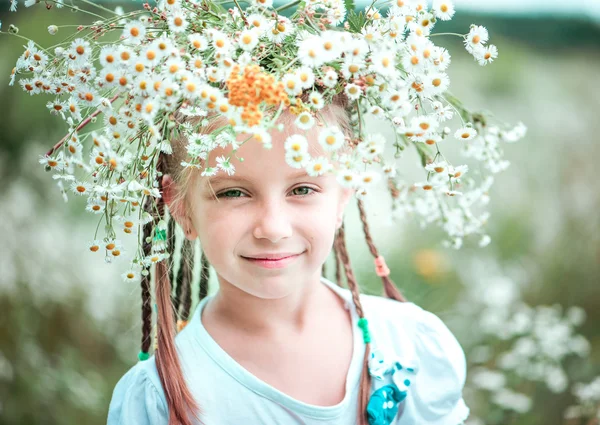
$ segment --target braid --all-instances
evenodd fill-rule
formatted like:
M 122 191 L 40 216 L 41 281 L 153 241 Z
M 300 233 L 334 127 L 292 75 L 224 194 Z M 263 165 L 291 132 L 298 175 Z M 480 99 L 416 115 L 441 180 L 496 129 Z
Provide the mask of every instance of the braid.
M 166 398 L 169 414 L 168 425 L 192 425 L 192 418 L 199 419 L 200 409 L 188 387 L 182 370 L 175 342 L 175 312 L 173 308 L 171 293 L 171 282 L 169 278 L 169 261 L 162 260 L 155 264 L 156 285 L 155 289 L 158 313 L 157 326 L 157 348 L 155 352 L 155 358 L 157 370 Z M 157 221 L 164 219 L 164 196 L 156 200 Z M 157 161 L 157 170 L 162 172 L 164 163 L 161 154 Z M 162 194 L 162 178 L 158 178 L 159 189 Z
M 141 351 L 139 355 L 140 360 L 148 359 L 151 342 L 152 322 L 152 307 L 151 290 L 150 273 L 144 273 L 141 278 L 142 312 L 142 330 Z M 151 251 L 153 223 L 148 221 L 143 227 L 142 246 L 144 257 L 150 255 Z M 144 211 L 148 212 L 152 214 L 153 197 L 147 196 L 144 205 Z
M 208 260 L 204 252 L 201 250 L 201 265 L 199 285 L 199 301 L 202 301 L 208 294 L 208 286 L 210 274 L 210 268 Z
M 186 238 L 183 242 L 181 260 L 181 279 L 182 293 L 181 298 L 183 302 L 181 309 L 180 316 L 182 320 L 187 322 L 189 318 L 191 306 L 191 284 L 194 264 L 193 253 L 193 242 Z
M 176 221 L 171 215 L 168 223 L 167 240 L 167 251 L 171 256 L 172 259 L 175 251 L 175 235 Z M 171 281 L 174 281 L 175 279 L 174 273 L 175 269 L 173 266 L 170 271 L 170 275 L 169 276 Z
M 389 270 L 383 261 L 383 257 L 381 257 L 373 241 L 368 224 L 363 203 L 360 199 L 357 202 L 359 211 L 360 219 L 362 223 L 366 241 L 370 252 L 376 260 L 375 259 L 377 267 L 379 268 L 381 263 L 383 263 L 384 272 L 377 274 L 381 277 L 383 284 L 385 293 L 387 297 L 398 301 L 405 302 L 406 298 L 402 294 L 389 277 Z
M 333 247 L 335 262 L 335 280 L 338 286 L 342 287 L 342 276 L 341 271 L 342 267 L 341 265 L 341 261 L 338 248 L 337 247 L 337 237 L 334 242 Z
M 180 308 L 182 292 L 183 253 L 181 251 L 177 273 L 173 272 L 171 275 L 173 279 L 170 281 L 175 282 L 175 292 L 172 298 L 173 306 L 175 313 L 179 312 Z M 174 261 L 174 245 L 173 250 L 168 252 L 173 256 Z M 180 315 L 177 316 L 180 317 Z
M 340 259 L 343 264 L 349 288 L 351 292 L 353 301 L 359 318 L 359 325 L 365 319 L 359 294 L 359 288 L 352 270 L 348 253 L 346 248 L 344 226 L 342 225 L 339 230 L 336 240 Z M 368 420 L 366 411 L 371 391 L 371 379 L 368 367 L 368 360 L 370 356 L 370 341 L 365 338 L 365 352 L 361 377 L 360 384 L 358 406 L 358 421 L 359 425 L 368 425 Z

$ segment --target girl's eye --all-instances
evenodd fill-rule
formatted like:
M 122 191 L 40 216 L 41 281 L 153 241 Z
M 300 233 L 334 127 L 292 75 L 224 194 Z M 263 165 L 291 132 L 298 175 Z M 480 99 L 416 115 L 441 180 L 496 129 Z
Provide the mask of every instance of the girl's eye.
M 217 195 L 216 194 L 217 198 L 236 198 L 241 197 L 244 195 L 242 191 L 236 189 L 232 189 L 221 193 Z
M 309 187 L 306 186 L 303 186 L 292 189 L 292 193 L 297 196 L 301 197 L 311 195 L 315 190 Z

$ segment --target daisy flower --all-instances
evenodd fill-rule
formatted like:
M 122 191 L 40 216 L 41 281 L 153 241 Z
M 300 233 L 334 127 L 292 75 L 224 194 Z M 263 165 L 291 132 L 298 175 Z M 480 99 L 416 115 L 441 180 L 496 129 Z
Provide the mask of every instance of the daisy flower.
M 338 80 L 338 75 L 335 71 L 330 69 L 325 74 L 323 78 L 323 83 L 326 87 L 331 88 L 332 88 L 337 84 Z
M 307 166 L 306 165 L 306 170 L 309 176 L 313 176 L 314 177 L 322 175 L 330 171 L 333 167 L 332 165 L 326 157 L 321 156 L 311 160 Z
M 252 4 L 259 7 L 267 9 L 267 8 L 271 8 L 273 5 L 273 0 L 252 0 Z
M 364 59 L 367 54 L 368 54 L 369 50 L 369 46 L 367 42 L 363 39 L 352 39 L 347 43 L 346 43 L 343 50 L 347 57 L 352 58 L 356 60 Z
M 89 241 L 88 244 L 89 250 L 92 252 L 98 252 L 100 249 L 101 244 L 102 244 L 100 240 Z
M 251 51 L 255 48 L 259 41 L 259 35 L 257 30 L 251 29 L 246 29 L 242 31 L 239 37 L 238 43 L 241 49 L 245 51 Z
M 319 37 L 315 36 L 311 36 L 301 41 L 299 44 L 298 52 L 297 52 L 300 62 L 304 65 L 311 68 L 316 68 L 324 63 L 324 53 L 322 50 L 322 45 L 319 41 Z
M 139 21 L 129 21 L 125 26 L 123 30 L 122 37 L 127 44 L 140 44 L 143 40 L 146 34 L 146 29 L 144 25 Z
M 432 9 L 436 17 L 443 21 L 451 20 L 455 13 L 454 5 L 451 0 L 434 0 L 432 7 Z
M 369 171 L 358 174 L 357 185 L 362 188 L 367 189 L 378 182 L 381 176 L 381 174 L 375 172 Z
M 165 36 L 162 36 L 157 39 L 153 41 L 150 45 L 154 49 L 156 49 L 160 54 L 160 58 L 164 57 L 169 56 L 174 49 L 173 43 L 169 37 Z
M 442 173 L 448 170 L 448 165 L 445 161 L 441 161 L 439 162 L 433 162 L 425 166 L 425 170 L 429 172 Z
M 454 112 L 451 106 L 449 105 L 444 106 L 440 101 L 436 101 L 432 103 L 433 109 L 437 118 L 438 122 L 441 122 L 452 119 Z
M 297 151 L 287 151 L 285 157 L 287 164 L 294 168 L 305 168 L 309 163 L 311 159 L 309 154 L 305 151 L 295 152 Z
M 285 38 L 293 33 L 295 28 L 291 21 L 287 18 L 280 15 L 277 21 L 268 24 L 267 31 L 264 33 L 268 40 L 274 43 L 279 43 L 283 42 Z
M 295 126 L 302 130 L 308 130 L 314 126 L 315 121 L 312 115 L 305 111 L 298 115 L 298 116 L 295 121 Z
M 351 170 L 347 169 L 343 169 L 338 171 L 336 179 L 342 187 L 347 188 L 355 188 L 358 179 L 356 173 Z
M 272 138 L 269 132 L 263 129 L 259 129 L 261 130 L 257 130 L 253 135 L 254 140 L 255 139 L 265 147 L 265 148 L 270 149 L 272 148 Z
M 471 140 L 477 136 L 477 132 L 474 128 L 470 127 L 464 127 L 462 128 L 457 130 L 454 135 L 455 138 L 461 140 L 466 141 Z
M 421 31 L 424 36 L 428 36 L 431 32 L 434 25 L 433 15 L 429 13 L 425 12 L 425 13 L 420 14 L 415 24 L 420 31 Z
M 142 264 L 146 267 L 150 267 L 152 265 L 164 260 L 164 259 L 169 258 L 169 254 L 165 252 L 161 252 L 163 253 L 153 253 L 147 256 L 142 260 Z
M 223 171 L 227 173 L 227 175 L 232 176 L 235 172 L 235 166 L 230 162 L 230 158 L 226 158 L 222 155 L 216 158 L 216 160 L 218 169 Z
M 251 29 L 257 30 L 259 35 L 263 34 L 267 31 L 268 27 L 267 19 L 262 15 L 258 13 L 254 13 L 247 16 L 246 19 L 250 25 Z
M 57 115 L 61 115 L 61 116 L 64 120 L 65 118 L 64 112 L 66 111 L 67 106 L 66 102 L 62 101 L 61 100 L 57 98 L 55 101 L 51 102 L 47 102 L 46 106 L 49 110 L 51 114 Z
M 435 66 L 438 71 L 443 71 L 447 69 L 451 62 L 451 57 L 448 51 L 444 47 L 435 46 L 432 51 L 431 59 L 431 63 Z
M 438 123 L 434 116 L 430 115 L 420 115 L 422 116 L 414 117 L 411 121 L 411 128 L 418 132 L 431 132 L 436 130 L 439 124 Z
M 466 49 L 470 52 L 484 44 L 488 41 L 489 35 L 487 29 L 482 26 L 471 25 L 470 31 L 467 35 L 464 40 Z
M 38 162 L 45 167 L 46 167 L 51 170 L 57 171 L 61 171 L 63 168 L 64 163 L 62 160 L 63 155 L 62 151 L 56 156 L 58 157 L 54 158 L 47 156 L 40 156 L 39 160 Z
M 199 33 L 193 33 L 188 36 L 188 40 L 192 48 L 199 51 L 203 51 L 208 48 L 209 44 L 209 43 L 206 37 Z
M 434 145 L 442 141 L 442 137 L 437 133 L 427 133 L 421 138 L 422 142 L 428 145 Z
M 224 32 L 218 30 L 214 30 L 208 33 L 211 37 L 211 41 L 216 53 L 228 53 L 231 47 L 231 41 Z
M 308 143 L 307 138 L 299 134 L 295 134 L 290 136 L 285 140 L 284 147 L 287 154 L 293 154 L 300 153 L 308 151 Z
M 449 166 L 448 169 L 448 175 L 451 177 L 452 181 L 458 179 L 468 172 L 469 168 L 468 169 L 468 165 L 463 165 L 455 167 Z
M 133 51 L 129 46 L 122 45 L 118 48 L 117 53 L 117 63 L 121 65 L 128 66 L 132 61 L 135 57 L 135 53 Z
M 346 59 L 342 65 L 341 71 L 344 77 L 347 79 L 353 78 L 357 76 L 357 74 L 364 70 L 366 64 L 361 60 L 350 58 L 351 59 Z
M 382 50 L 382 51 L 377 52 L 371 57 L 372 61 L 372 69 L 381 75 L 386 76 L 393 76 L 395 73 L 395 56 L 394 52 Z
M 70 53 L 69 57 L 79 64 L 87 63 L 88 62 L 92 52 L 92 49 L 89 42 L 81 38 L 78 38 L 71 42 L 70 49 Z
M 412 51 L 408 54 L 403 55 L 401 61 L 403 67 L 407 72 L 414 73 L 420 73 L 424 70 L 426 62 L 422 57 L 420 49 L 416 51 Z
M 404 88 L 400 90 L 392 90 L 387 93 L 383 98 L 383 104 L 389 108 L 393 111 L 401 107 L 402 103 L 408 101 L 408 92 Z
M 347 84 L 344 90 L 350 101 L 358 100 L 362 94 L 362 88 L 356 84 L 350 83 L 351 84 Z
M 289 95 L 294 96 L 299 96 L 302 92 L 302 84 L 297 75 L 296 74 L 288 73 L 281 80 L 283 84 L 285 90 Z
M 315 80 L 315 76 L 312 70 L 308 67 L 302 67 L 297 69 L 295 73 L 300 82 L 302 89 L 306 89 L 311 88 L 314 84 Z
M 81 196 L 88 195 L 91 193 L 92 187 L 90 183 L 78 181 L 73 181 L 71 184 L 70 188 L 72 192 L 76 195 Z
M 432 179 L 429 181 L 413 183 L 415 187 L 421 188 L 426 191 L 430 191 L 437 188 L 441 187 L 445 185 L 445 183 L 439 180 L 436 180 Z
M 476 60 L 478 61 L 479 65 L 484 66 L 491 62 L 498 57 L 498 48 L 494 45 L 489 45 L 477 52 Z
M 322 32 L 318 38 L 320 40 L 321 50 L 323 53 L 323 61 L 328 62 L 332 61 L 336 59 L 341 55 L 343 46 L 339 38 L 337 31 L 329 30 Z
M 312 91 L 314 92 L 311 92 L 308 99 L 308 103 L 310 104 L 312 108 L 318 110 L 323 108 L 324 106 L 324 102 L 323 95 L 316 91 Z
M 168 14 L 167 19 L 167 23 L 170 30 L 175 33 L 181 33 L 185 31 L 188 27 L 189 23 L 186 17 L 186 12 L 182 9 L 174 9 Z
M 141 117 L 148 122 L 152 122 L 159 110 L 159 102 L 156 101 L 155 98 L 147 98 L 142 104 L 141 113 Z
M 345 142 L 345 138 L 343 132 L 336 126 L 328 126 L 320 131 L 318 138 L 319 143 L 323 146 L 326 151 L 331 152 L 335 152 L 343 146 Z
M 121 273 L 121 277 L 125 283 L 133 283 L 138 282 L 141 276 L 140 272 L 137 270 L 132 269 L 128 271 L 127 271 L 122 274 Z

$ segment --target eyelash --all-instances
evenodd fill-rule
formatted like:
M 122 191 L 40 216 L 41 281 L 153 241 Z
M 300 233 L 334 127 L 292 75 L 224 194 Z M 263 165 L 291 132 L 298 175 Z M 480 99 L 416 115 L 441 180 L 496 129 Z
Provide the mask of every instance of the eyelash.
M 235 196 L 231 197 L 229 196 L 225 196 L 225 194 L 232 192 L 238 192 L 242 194 L 243 193 L 241 190 L 237 189 L 230 189 L 216 195 L 217 198 L 232 199 L 240 198 L 243 196 Z M 293 191 L 299 189 L 303 189 L 305 188 L 310 190 L 310 192 L 306 194 L 302 195 L 295 195 L 298 197 L 302 198 L 310 196 L 315 193 L 317 192 L 317 190 L 307 186 L 300 186 L 293 189 L 291 190 Z

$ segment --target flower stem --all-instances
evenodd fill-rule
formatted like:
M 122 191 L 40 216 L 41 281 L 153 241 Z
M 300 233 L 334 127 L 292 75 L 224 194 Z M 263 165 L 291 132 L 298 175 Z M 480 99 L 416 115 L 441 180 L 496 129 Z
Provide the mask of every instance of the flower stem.
M 291 2 L 281 6 L 275 9 L 275 11 L 279 13 L 279 12 L 294 6 L 300 4 L 301 2 L 301 0 L 295 0 Z
M 466 37 L 465 36 L 464 34 L 452 33 L 433 33 L 435 34 L 430 34 L 430 37 L 434 36 L 447 35 L 451 35 L 456 36 L 462 38 Z
M 103 112 L 99 109 L 95 111 L 83 121 L 78 125 L 75 131 L 78 131 L 83 128 L 92 121 L 93 118 Z M 52 155 L 57 149 L 61 147 L 64 142 L 69 138 L 70 134 L 69 134 L 64 137 L 47 152 L 46 157 Z M 120 94 L 116 94 L 113 98 L 110 99 L 111 105 L 118 97 L 119 99 Z

